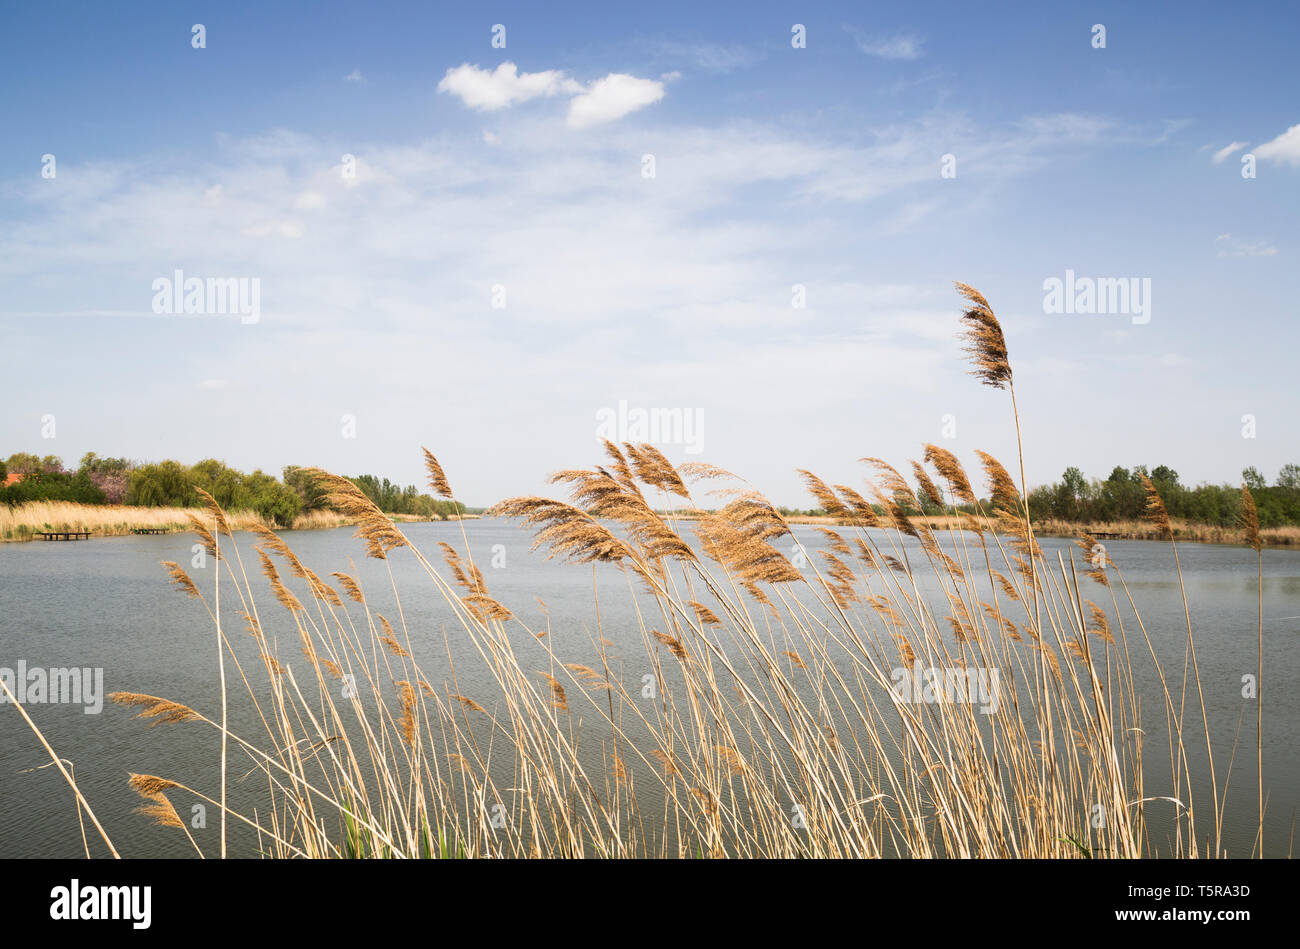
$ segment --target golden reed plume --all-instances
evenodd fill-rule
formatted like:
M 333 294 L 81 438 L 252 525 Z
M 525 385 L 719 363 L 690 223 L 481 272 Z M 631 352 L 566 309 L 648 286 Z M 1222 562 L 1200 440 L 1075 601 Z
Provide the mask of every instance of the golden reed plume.
M 957 290 L 968 302 L 961 317 L 965 327 L 962 337 L 966 345 L 962 348 L 970 359 L 974 367 L 971 371 L 984 384 L 996 388 L 1004 388 L 1013 380 L 1005 339 L 1000 324 L 987 301 L 979 291 L 958 281 L 955 285 Z
M 181 590 L 191 597 L 200 598 L 200 593 L 193 581 L 175 561 L 160 561 L 162 565 L 168 568 L 171 579 Z
M 201 488 L 195 487 L 194 489 L 206 509 L 213 517 L 216 522 L 219 532 L 231 537 L 231 530 L 223 510 L 213 497 Z
M 925 461 L 933 465 L 940 475 L 947 483 L 950 489 L 960 502 L 970 504 L 976 504 L 976 498 L 964 469 L 953 453 L 936 445 L 926 443 L 925 448 Z
M 426 448 L 422 448 L 425 461 L 425 465 L 429 478 L 429 485 L 437 495 L 445 499 L 451 499 L 453 495 L 443 469 L 433 454 Z
M 179 787 L 177 783 L 152 775 L 143 775 L 131 773 L 127 784 L 140 795 L 150 802 L 136 809 L 134 813 L 153 818 L 158 825 L 162 826 L 183 828 L 184 825 L 174 807 L 165 795 L 165 791 Z
M 1172 526 L 1165 506 L 1154 484 L 1146 474 L 1139 472 L 1139 477 L 1143 485 L 1146 495 L 1146 506 L 1144 514 L 1145 519 L 1156 526 L 1160 540 L 1171 540 L 1173 536 Z
M 172 724 L 189 721 L 202 721 L 203 717 L 187 706 L 168 700 L 146 694 L 122 692 L 115 692 L 108 696 L 110 700 L 118 704 L 142 709 L 135 717 L 142 719 L 154 719 L 149 725 Z
M 1258 553 L 1261 549 L 1261 539 L 1259 531 L 1259 523 L 1257 509 L 1252 494 L 1247 486 L 1243 482 L 1242 489 L 1242 510 L 1240 519 L 1249 545 Z

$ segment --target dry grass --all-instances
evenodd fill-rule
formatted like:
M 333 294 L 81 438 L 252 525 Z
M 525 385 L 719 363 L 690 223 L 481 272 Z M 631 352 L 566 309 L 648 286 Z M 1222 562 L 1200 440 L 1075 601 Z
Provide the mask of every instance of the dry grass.
M 1118 565 L 1090 563 L 1091 539 L 1050 558 L 1036 545 L 1020 490 L 997 459 L 979 455 L 996 506 L 939 525 L 901 513 L 917 491 L 890 464 L 870 458 L 869 496 L 886 512 L 880 519 L 857 491 L 804 474 L 811 493 L 843 520 L 803 571 L 787 560 L 791 525 L 767 499 L 732 474 L 700 465 L 672 466 L 652 445 L 608 445 L 601 465 L 557 473 L 569 501 L 529 496 L 505 501 L 490 514 L 521 518 L 552 557 L 620 569 L 635 603 L 635 627 L 592 631 L 594 658 L 558 655 L 553 637 L 492 596 L 470 550 L 446 546 L 432 559 L 341 478 L 331 484 L 371 558 L 413 558 L 451 619 L 451 635 L 477 659 L 477 694 L 464 695 L 465 670 L 448 663 L 442 683 L 418 664 L 415 640 L 431 633 L 376 614 L 355 576 L 335 572 L 349 599 L 338 596 L 268 529 L 257 532 L 261 576 L 246 573 L 241 544 L 217 531 L 219 510 L 199 515 L 221 555 L 198 602 L 213 622 L 222 660 L 220 717 L 172 698 L 130 693 L 113 696 L 149 721 L 215 729 L 223 738 L 220 854 L 226 853 L 225 816 L 257 829 L 262 850 L 279 857 L 501 856 L 506 857 L 1184 857 L 1223 856 L 1219 835 L 1227 786 L 1191 773 L 1186 742 L 1209 725 L 1184 700 L 1200 683 L 1188 618 L 1189 669 L 1166 676 Z M 963 287 L 977 373 L 986 384 L 1011 390 L 1004 340 L 986 300 Z M 998 684 L 995 708 L 960 699 L 912 701 L 894 687 L 915 663 L 962 683 L 968 670 Z M 929 492 L 969 504 L 967 475 L 956 457 L 927 445 Z M 266 799 L 250 816 L 226 804 L 227 754 L 266 783 Z M 730 482 L 727 505 L 689 522 L 655 513 L 679 498 L 694 508 L 697 480 Z M 237 599 L 260 661 L 242 666 L 219 619 L 216 594 Z M 136 776 L 132 787 L 149 801 L 144 814 L 168 824 L 168 778 Z M 262 734 L 240 735 L 225 726 L 228 688 L 254 708 Z M 1147 748 L 1145 715 L 1164 720 L 1168 740 Z M 1139 693 L 1135 669 L 1149 659 L 1158 686 Z M 451 493 L 442 466 L 425 453 L 434 488 Z
M 1034 531 L 1037 536 L 1078 538 L 1089 536 L 1107 535 L 1130 540 L 1163 540 L 1160 528 L 1148 521 L 1123 520 L 1119 521 L 1076 522 L 1050 518 L 1034 519 Z M 1243 526 L 1220 526 L 1170 518 L 1174 540 L 1185 542 L 1252 546 L 1252 534 Z M 1267 547 L 1292 546 L 1300 545 L 1300 525 L 1267 528 L 1256 528 L 1260 542 Z M 942 515 L 913 516 L 912 521 L 935 530 L 961 529 L 970 520 L 964 516 Z M 824 526 L 848 526 L 852 521 L 841 516 L 825 515 L 788 515 L 786 519 L 789 524 Z M 690 512 L 678 512 L 672 515 L 681 520 L 695 519 L 700 515 Z
M 206 516 L 205 508 L 140 507 L 116 505 L 90 505 L 59 501 L 37 501 L 11 507 L 0 504 L 0 541 L 31 541 L 34 532 L 50 530 L 91 530 L 95 536 L 118 536 L 131 533 L 133 529 L 159 528 L 171 531 L 191 530 L 192 518 Z M 355 523 L 352 519 L 331 511 L 313 511 L 297 516 L 292 530 L 337 528 Z M 238 531 L 272 526 L 255 513 L 244 511 L 226 513 L 231 529 Z M 394 519 L 404 521 L 422 521 L 428 519 L 411 515 L 387 515 Z
M 1042 536 L 1075 537 L 1104 534 L 1135 540 L 1162 540 L 1162 528 L 1147 521 L 1121 521 L 1088 523 L 1084 524 L 1054 519 L 1035 520 L 1035 531 Z M 1188 542 L 1253 546 L 1253 536 L 1244 526 L 1228 527 L 1192 522 L 1176 518 L 1169 518 L 1173 538 L 1180 542 Z M 1300 546 L 1300 526 L 1260 528 L 1256 525 L 1258 540 L 1265 546 Z

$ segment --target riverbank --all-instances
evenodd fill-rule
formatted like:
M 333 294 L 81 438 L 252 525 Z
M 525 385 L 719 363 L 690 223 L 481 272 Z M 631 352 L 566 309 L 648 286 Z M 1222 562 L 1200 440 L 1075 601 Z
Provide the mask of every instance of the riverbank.
M 1129 521 L 1081 523 L 1047 519 L 1033 523 L 1037 536 L 1078 538 L 1087 534 L 1101 540 L 1113 539 L 1134 540 L 1160 540 L 1160 534 L 1155 526 L 1145 521 Z M 1179 542 L 1238 545 L 1246 545 L 1244 530 L 1170 519 L 1175 540 Z M 1300 527 L 1286 526 L 1260 529 L 1260 537 L 1266 547 L 1300 547 Z M 844 518 L 822 515 L 790 515 L 785 519 L 792 524 L 832 527 L 848 525 Z M 913 523 L 924 524 L 934 530 L 955 529 L 966 525 L 969 519 L 950 516 L 912 517 Z M 693 520 L 698 518 L 697 512 L 674 512 L 672 516 L 678 519 Z
M 205 518 L 206 512 L 199 508 L 147 507 L 78 504 L 71 502 L 30 502 L 13 508 L 0 505 L 0 541 L 30 541 L 38 531 L 90 530 L 93 536 L 122 536 L 139 529 L 179 532 L 191 529 L 187 514 Z M 1085 533 L 1099 539 L 1160 540 L 1156 528 L 1143 520 L 1082 524 L 1051 519 L 1035 523 L 1035 532 L 1042 537 L 1082 537 Z M 1172 524 L 1176 541 L 1215 544 L 1246 544 L 1242 530 L 1174 520 Z M 291 530 L 328 529 L 351 525 L 354 521 L 331 511 L 311 511 L 296 518 Z M 1264 528 L 1259 532 L 1264 545 L 1274 547 L 1300 547 L 1300 527 Z M 787 519 L 791 524 L 831 527 L 846 526 L 842 517 L 791 514 Z M 936 531 L 964 527 L 968 519 L 949 516 L 914 517 L 913 522 L 924 524 Z M 253 525 L 275 527 L 253 512 L 226 512 L 233 530 L 248 530 Z M 452 515 L 445 518 L 390 513 L 392 521 L 403 523 L 443 520 L 472 520 L 481 517 L 477 514 Z M 697 512 L 676 512 L 671 516 L 680 520 L 697 520 Z
M 114 505 L 90 505 L 57 501 L 53 502 L 31 502 L 13 507 L 0 504 L 0 541 L 31 541 L 35 532 L 43 531 L 89 531 L 96 537 L 127 535 L 137 530 L 159 530 L 174 532 L 191 530 L 188 514 L 207 519 L 207 512 L 201 508 L 145 507 Z M 331 511 L 313 511 L 297 516 L 291 530 L 328 529 L 352 525 L 353 520 Z M 234 511 L 225 514 L 233 530 L 246 530 L 255 525 L 275 527 L 254 512 Z M 394 521 L 405 522 L 437 520 L 437 516 L 429 518 L 413 515 L 390 515 Z
M 1128 521 L 1082 524 L 1053 520 L 1046 520 L 1035 524 L 1035 532 L 1041 536 L 1078 537 L 1086 533 L 1099 539 L 1156 540 L 1162 539 L 1155 526 L 1145 521 Z M 1247 542 L 1244 529 L 1196 523 L 1170 519 L 1175 541 L 1214 544 L 1245 545 Z M 1286 526 L 1260 529 L 1260 538 L 1264 546 L 1283 547 L 1300 545 L 1300 527 Z

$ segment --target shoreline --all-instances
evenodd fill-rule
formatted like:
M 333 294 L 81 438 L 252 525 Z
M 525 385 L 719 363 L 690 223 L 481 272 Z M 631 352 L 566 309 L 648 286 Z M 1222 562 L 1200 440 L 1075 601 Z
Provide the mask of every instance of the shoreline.
M 202 508 L 143 507 L 120 505 L 90 505 L 60 501 L 36 501 L 10 508 L 0 504 L 0 542 L 33 542 L 37 532 L 49 531 L 89 530 L 92 537 L 130 536 L 135 530 L 161 530 L 168 534 L 190 532 L 193 528 L 186 515 L 207 519 L 210 515 Z M 252 511 L 227 511 L 226 517 L 234 531 L 247 531 L 254 523 L 279 532 L 289 531 L 331 529 L 355 525 L 356 520 L 330 511 L 315 511 L 298 516 L 291 527 L 280 529 Z M 388 514 L 395 523 L 408 523 L 479 518 L 477 514 L 455 515 L 448 517 Z
M 1088 534 L 1099 541 L 1114 540 L 1135 540 L 1158 541 L 1162 539 L 1154 525 L 1140 521 L 1077 523 L 1049 519 L 1032 523 L 1035 536 L 1079 539 Z M 1244 530 L 1237 528 L 1195 523 L 1171 519 L 1175 542 L 1247 546 Z M 1261 528 L 1260 537 L 1265 547 L 1282 548 L 1300 546 L 1300 526 Z M 830 515 L 790 515 L 785 518 L 792 525 L 831 527 L 852 527 L 844 518 Z M 966 518 L 943 516 L 918 516 L 911 518 L 914 523 L 923 524 L 934 530 L 969 529 Z M 698 520 L 700 514 L 693 512 L 672 512 L 671 517 L 681 520 Z
M 187 515 L 205 518 L 207 512 L 201 508 L 141 507 L 118 505 L 85 505 L 72 502 L 49 502 L 37 501 L 11 508 L 0 505 L 0 542 L 32 542 L 39 531 L 90 530 L 92 537 L 128 536 L 136 529 L 162 530 L 170 534 L 193 530 Z M 1049 519 L 1033 524 L 1037 537 L 1080 538 L 1087 534 L 1099 540 L 1161 540 L 1155 526 L 1141 521 L 1104 522 L 1081 524 Z M 278 531 L 331 529 L 355 525 L 355 520 L 330 511 L 314 511 L 299 516 L 290 528 L 277 528 L 251 510 L 225 513 L 234 531 L 248 530 L 253 523 Z M 1172 525 L 1176 542 L 1246 546 L 1244 533 L 1241 529 L 1174 520 Z M 1300 547 L 1300 526 L 1261 528 L 1260 536 L 1264 546 L 1275 548 Z M 844 518 L 828 515 L 791 515 L 786 518 L 789 524 L 835 528 L 852 526 Z M 937 530 L 967 529 L 967 518 L 946 515 L 913 517 L 913 521 Z M 419 523 L 482 519 L 481 513 L 443 516 L 388 514 L 395 523 Z M 698 520 L 701 512 L 680 512 L 659 512 L 665 517 L 678 520 Z

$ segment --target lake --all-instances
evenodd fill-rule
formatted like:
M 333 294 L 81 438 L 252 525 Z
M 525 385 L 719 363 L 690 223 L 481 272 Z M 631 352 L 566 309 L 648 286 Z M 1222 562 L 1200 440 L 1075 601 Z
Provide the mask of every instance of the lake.
M 210 596 L 211 568 L 189 569 L 195 538 L 189 534 L 91 539 L 80 543 L 0 543 L 0 668 L 102 668 L 104 692 L 131 691 L 173 698 L 216 718 L 220 710 L 214 630 L 202 604 L 177 592 L 159 561 L 179 561 Z M 131 710 L 106 702 L 98 714 L 86 714 L 81 705 L 27 703 L 27 709 L 57 752 L 72 763 L 80 786 L 123 857 L 194 857 L 185 835 L 133 813 L 143 802 L 126 784 L 128 771 L 174 777 L 217 797 L 217 735 L 198 723 L 149 728 Z M 1249 548 L 1187 544 L 1179 548 L 1222 794 L 1235 731 L 1241 728 L 1227 796 L 1223 844 L 1230 856 L 1250 855 L 1255 808 L 1255 704 L 1242 698 L 1242 677 L 1256 669 L 1256 559 Z M 462 523 L 492 595 L 535 629 L 549 629 L 550 646 L 566 661 L 591 662 L 598 630 L 626 660 L 615 671 L 630 692 L 638 689 L 647 664 L 633 602 L 647 603 L 617 567 L 567 565 L 530 552 L 532 535 L 509 521 L 475 520 Z M 447 681 L 452 661 L 459 693 L 489 702 L 497 687 L 458 631 L 452 613 L 408 551 L 394 551 L 388 564 L 367 558 L 350 528 L 282 534 L 303 562 L 328 581 L 335 570 L 353 574 L 364 587 L 370 606 L 398 625 L 403 616 L 429 679 Z M 1300 784 L 1300 763 L 1294 753 L 1300 725 L 1300 550 L 1264 550 L 1266 842 L 1271 856 L 1286 855 Z M 73 794 L 27 726 L 14 708 L 0 704 L 0 855 L 8 857 L 78 857 L 83 851 Z M 1109 540 L 1106 550 L 1122 571 L 1174 690 L 1181 681 L 1186 635 L 1182 601 L 1168 543 Z M 305 668 L 288 614 L 274 604 L 258 571 L 251 535 L 236 535 L 267 629 L 296 664 Z M 1133 628 L 1128 632 L 1150 741 L 1146 754 L 1158 763 L 1164 750 L 1162 701 L 1143 642 Z M 414 523 L 400 526 L 419 548 L 441 567 L 438 540 L 463 548 L 461 523 Z M 224 574 L 222 614 L 242 662 L 257 661 Z M 1193 771 L 1204 776 L 1204 745 L 1195 690 L 1190 691 L 1186 740 Z M 251 710 L 233 699 L 238 683 L 232 682 L 231 730 L 256 738 L 260 727 Z M 252 765 L 232 757 L 232 794 L 255 799 L 258 790 L 239 781 Z M 823 536 L 813 527 L 795 526 L 798 541 L 810 552 L 825 548 Z M 231 854 L 255 856 L 256 837 L 233 829 Z M 1201 836 L 1212 826 L 1207 781 L 1196 803 Z M 194 834 L 209 853 L 215 853 L 216 813 Z M 1041 541 L 1051 564 L 1071 542 L 1048 538 Z M 193 802 L 178 792 L 172 801 L 187 819 Z M 1148 778 L 1147 795 L 1170 793 Z M 599 618 L 592 597 L 593 581 L 599 586 Z M 1109 610 L 1109 599 L 1083 591 Z M 102 842 L 92 839 L 92 853 L 104 854 Z

